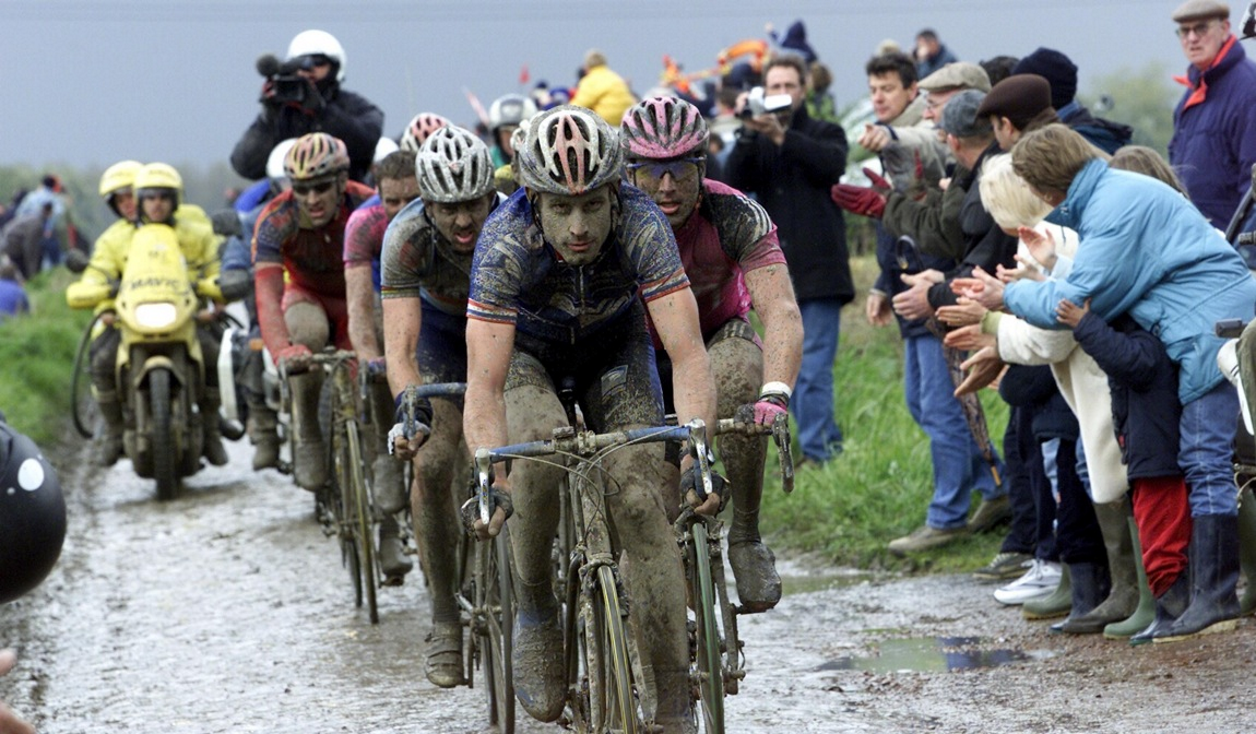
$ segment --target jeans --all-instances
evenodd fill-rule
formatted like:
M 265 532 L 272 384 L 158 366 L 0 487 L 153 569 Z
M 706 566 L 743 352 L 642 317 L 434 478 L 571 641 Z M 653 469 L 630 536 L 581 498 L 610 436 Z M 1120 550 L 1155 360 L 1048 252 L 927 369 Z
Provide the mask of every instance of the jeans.
M 1006 489 L 996 486 L 989 466 L 968 425 L 960 401 L 953 396 L 954 386 L 940 340 L 931 334 L 905 338 L 905 390 L 907 406 L 912 417 L 929 438 L 934 482 L 934 493 L 926 517 L 926 525 L 936 529 L 962 528 L 966 523 L 972 489 L 978 489 L 984 498 L 991 499 L 1006 493 Z M 1000 476 L 1006 474 L 996 452 L 995 458 Z
M 841 301 L 835 298 L 801 299 L 799 305 L 804 328 L 803 352 L 799 374 L 790 403 L 798 428 L 798 439 L 803 454 L 806 458 L 820 462 L 827 461 L 840 452 L 843 437 L 834 416 L 833 368 L 839 340 Z
M 1189 504 L 1192 518 L 1207 515 L 1237 515 L 1237 490 L 1232 471 L 1232 447 L 1239 408 L 1237 393 L 1232 384 L 1223 380 L 1207 394 L 1183 406 L 1180 422 L 1181 433 L 1178 460 L 1184 472 L 1189 492 Z

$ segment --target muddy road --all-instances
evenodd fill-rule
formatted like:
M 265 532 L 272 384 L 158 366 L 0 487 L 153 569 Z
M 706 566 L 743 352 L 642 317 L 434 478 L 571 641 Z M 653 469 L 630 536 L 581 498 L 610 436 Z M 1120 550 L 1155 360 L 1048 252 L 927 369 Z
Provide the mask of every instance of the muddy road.
M 336 545 L 312 518 L 312 498 L 278 473 L 249 471 L 250 448 L 244 442 L 230 445 L 231 465 L 205 470 L 188 481 L 186 496 L 172 503 L 156 503 L 152 483 L 135 478 L 127 461 L 105 472 L 85 468 L 86 454 L 57 457 L 69 502 L 70 530 L 60 563 L 46 583 L 31 595 L 0 609 L 0 642 L 19 649 L 19 667 L 0 683 L 0 696 L 47 734 L 124 731 L 130 734 L 193 732 L 486 732 L 482 689 L 438 690 L 423 677 L 422 639 L 427 627 L 427 600 L 417 571 L 403 587 L 380 590 L 380 624 L 373 626 L 354 604 Z M 789 562 L 788 595 L 776 612 L 742 619 L 749 673 L 740 694 L 729 700 L 730 732 L 1232 732 L 1249 728 L 1255 714 L 1256 633 L 1249 619 L 1234 634 L 1138 649 L 1094 638 L 1063 638 L 993 602 L 989 588 L 962 576 L 868 579 Z M 558 731 L 520 716 L 520 732 Z

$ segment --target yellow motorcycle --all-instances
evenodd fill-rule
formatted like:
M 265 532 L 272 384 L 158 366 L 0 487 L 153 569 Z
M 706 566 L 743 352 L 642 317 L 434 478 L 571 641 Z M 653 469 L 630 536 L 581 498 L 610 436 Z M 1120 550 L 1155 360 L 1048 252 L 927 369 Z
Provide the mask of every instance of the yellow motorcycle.
M 198 410 L 205 388 L 205 365 L 197 333 L 198 311 L 201 298 L 221 298 L 215 282 L 190 272 L 174 230 L 163 224 L 147 224 L 134 231 L 120 279 L 105 283 L 80 281 L 67 288 L 67 300 L 72 308 L 93 308 L 111 299 L 121 339 L 116 361 L 116 383 L 122 396 L 125 423 L 124 450 L 139 477 L 156 479 L 158 499 L 169 500 L 177 495 L 181 479 L 199 471 L 203 444 L 203 420 L 218 420 L 218 416 L 202 416 Z

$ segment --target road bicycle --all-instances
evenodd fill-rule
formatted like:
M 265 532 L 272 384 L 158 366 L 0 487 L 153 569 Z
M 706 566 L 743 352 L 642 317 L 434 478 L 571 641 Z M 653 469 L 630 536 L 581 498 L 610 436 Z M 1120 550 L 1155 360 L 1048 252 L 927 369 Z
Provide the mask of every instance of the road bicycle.
M 513 734 L 515 727 L 515 698 L 511 666 L 514 616 L 512 558 L 508 529 L 504 528 L 491 542 L 478 542 L 469 534 L 464 533 L 457 557 L 456 577 L 460 582 L 456 598 L 461 614 L 461 621 L 468 633 L 464 645 L 464 671 L 478 671 L 485 692 L 489 722 L 502 734 Z M 405 436 L 412 438 L 416 433 L 415 404 L 418 399 L 438 397 L 451 399 L 465 394 L 466 383 L 435 383 L 407 388 L 403 402 L 406 409 L 403 415 Z M 475 687 L 475 674 L 466 676 L 466 685 Z M 470 491 L 473 486 L 461 482 L 463 490 Z M 457 503 L 467 498 L 464 493 Z
M 565 601 L 563 618 L 569 725 L 578 732 L 645 732 L 638 688 L 641 673 L 634 669 L 633 643 L 626 624 L 629 607 L 608 522 L 601 461 L 618 449 L 646 442 L 686 441 L 694 448 L 696 472 L 703 495 L 712 491 L 711 465 L 706 446 L 706 425 L 699 419 L 682 426 L 649 427 L 596 434 L 571 425 L 556 429 L 550 439 L 476 451 L 474 459 L 479 520 L 487 524 L 493 511 L 492 464 L 517 459 L 545 460 L 552 455 L 561 456 L 566 473 L 558 546 L 560 598 Z M 692 562 L 695 567 L 707 566 L 706 577 L 708 589 L 718 577 L 722 583 L 722 564 L 717 576 L 710 575 L 711 557 L 705 549 L 706 534 L 689 531 L 693 546 L 702 549 Z M 721 671 L 718 677 L 722 695 L 724 663 L 709 662 L 702 665 Z M 709 626 L 700 638 L 708 650 L 719 644 L 706 641 L 712 632 Z M 693 520 L 684 527 L 709 527 L 700 520 Z M 716 596 L 705 597 L 713 609 Z M 739 651 L 734 643 L 732 658 L 737 659 Z

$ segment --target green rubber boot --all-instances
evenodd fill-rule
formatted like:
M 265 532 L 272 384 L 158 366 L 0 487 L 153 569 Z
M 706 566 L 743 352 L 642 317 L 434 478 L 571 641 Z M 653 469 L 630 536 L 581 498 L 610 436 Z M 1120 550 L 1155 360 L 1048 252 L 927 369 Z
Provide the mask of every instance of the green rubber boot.
M 1104 637 L 1108 639 L 1127 639 L 1147 628 L 1155 619 L 1155 598 L 1151 592 L 1142 558 L 1142 551 L 1136 524 L 1132 517 L 1129 520 L 1137 571 L 1137 576 L 1139 587 L 1139 601 L 1134 613 L 1126 620 L 1109 624 L 1103 630 Z
M 1043 599 L 1029 601 L 1023 604 L 1021 608 L 1023 618 L 1027 620 L 1041 620 L 1067 616 L 1072 608 L 1072 593 L 1071 576 L 1068 564 L 1061 564 L 1062 574 L 1056 590 Z

